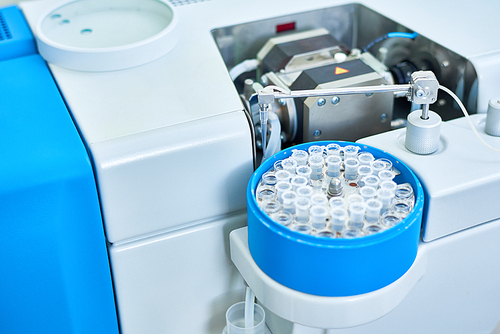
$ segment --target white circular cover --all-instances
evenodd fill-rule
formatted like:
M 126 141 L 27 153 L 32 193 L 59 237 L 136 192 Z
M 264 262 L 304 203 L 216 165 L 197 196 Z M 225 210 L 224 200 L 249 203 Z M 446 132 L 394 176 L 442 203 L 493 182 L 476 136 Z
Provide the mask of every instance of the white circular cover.
M 65 3 L 43 15 L 37 25 L 37 41 L 39 52 L 47 62 L 69 69 L 84 71 L 109 71 L 130 68 L 150 62 L 159 58 L 173 49 L 178 40 L 176 30 L 177 16 L 169 5 L 159 0 L 79 0 Z

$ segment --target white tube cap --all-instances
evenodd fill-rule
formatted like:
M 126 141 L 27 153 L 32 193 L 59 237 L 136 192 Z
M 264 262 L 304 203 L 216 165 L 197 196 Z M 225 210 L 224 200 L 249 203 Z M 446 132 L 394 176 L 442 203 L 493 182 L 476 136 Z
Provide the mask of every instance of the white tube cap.
M 497 98 L 492 98 L 489 102 L 485 124 L 485 132 L 490 135 L 495 136 L 500 136 L 500 97 L 495 97 Z

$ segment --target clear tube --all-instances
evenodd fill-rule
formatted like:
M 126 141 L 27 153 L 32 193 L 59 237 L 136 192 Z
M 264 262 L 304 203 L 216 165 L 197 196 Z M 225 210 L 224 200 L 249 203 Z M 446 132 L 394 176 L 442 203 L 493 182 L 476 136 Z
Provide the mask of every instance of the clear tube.
M 312 195 L 310 199 L 311 199 L 311 205 L 314 206 L 321 206 L 325 207 L 328 205 L 328 201 L 327 196 L 321 193 L 317 193 L 313 195 Z
M 295 218 L 297 222 L 302 223 L 307 223 L 309 220 L 309 211 L 311 204 L 311 200 L 307 197 L 297 197 L 295 200 L 295 213 L 296 217 Z
M 295 200 L 297 197 L 296 193 L 292 191 L 286 191 L 282 193 L 281 197 L 283 205 L 283 211 L 291 214 L 295 214 Z
M 359 147 L 351 145 L 350 145 L 343 147 L 344 157 L 344 161 L 347 159 L 351 158 L 357 160 L 358 155 Z
M 394 179 L 395 175 L 395 173 L 391 170 L 382 170 L 381 172 L 380 170 L 378 177 L 379 175 L 380 182 L 388 181 L 392 181 Z
M 280 224 L 285 226 L 289 226 L 292 222 L 293 218 L 292 214 L 285 212 L 281 211 L 270 216 L 276 222 Z
M 411 204 L 412 209 L 413 208 L 414 202 L 414 194 L 413 189 L 409 183 L 405 183 L 403 184 L 399 184 L 396 190 L 395 197 L 396 200 L 401 201 L 405 201 Z
M 277 198 L 280 203 L 282 203 L 282 199 L 281 197 L 284 192 L 292 190 L 292 186 L 289 182 L 283 181 L 279 182 L 276 185 Z
M 282 160 L 280 160 L 276 161 L 273 165 L 274 169 L 275 172 L 281 170 L 283 170 L 282 164 Z
M 325 206 L 312 206 L 310 210 L 311 220 L 311 224 L 313 228 L 317 229 L 321 229 L 326 227 L 326 220 L 328 213 L 328 212 Z
M 392 208 L 396 214 L 402 218 L 404 218 L 408 216 L 411 211 L 412 207 L 410 203 L 406 201 L 401 201 L 397 200 L 393 203 Z
M 379 183 L 379 188 L 382 189 L 386 189 L 390 191 L 395 194 L 395 193 L 397 189 L 397 184 L 393 181 L 386 181 L 382 182 L 382 180 L 380 184 Z
M 367 186 L 365 186 L 360 189 L 360 194 L 363 198 L 365 202 L 376 197 L 377 193 L 377 189 L 373 188 L 375 187 Z
M 392 227 L 398 224 L 402 220 L 401 217 L 400 217 L 393 212 L 387 212 L 383 214 L 382 213 L 381 219 L 382 225 L 388 228 Z
M 365 220 L 370 223 L 374 223 L 379 221 L 380 217 L 381 210 L 383 206 L 383 204 L 380 200 L 376 199 L 368 199 L 370 200 L 366 201 L 366 205 Z
M 352 228 L 357 229 L 361 229 L 363 226 L 366 207 L 364 202 L 354 202 L 349 204 L 349 226 Z
M 334 197 L 329 200 L 329 206 L 331 211 L 332 211 L 338 208 L 343 209 L 345 210 L 347 207 L 346 199 L 338 197 Z
M 360 181 L 358 183 L 360 187 L 364 186 L 363 178 L 364 178 L 373 174 L 373 169 L 368 165 L 360 165 L 358 168 L 358 177 Z
M 311 169 L 311 173 L 310 178 L 313 180 L 320 180 L 322 177 L 322 171 L 324 163 L 324 158 L 320 155 L 316 154 L 309 157 L 309 166 Z
M 295 224 L 297 225 L 293 225 L 292 230 L 295 231 L 305 234 L 309 234 L 312 232 L 312 228 L 308 225 L 304 224 Z
M 281 204 L 278 201 L 274 200 L 270 200 L 262 203 L 262 208 L 264 212 L 270 216 L 279 212 L 281 208 Z
M 261 180 L 261 184 L 264 185 L 271 186 L 275 186 L 278 181 L 277 180 L 275 173 L 271 172 L 267 172 L 265 173 L 264 173 Z
M 294 175 L 296 170 L 297 165 L 297 161 L 293 159 L 289 158 L 287 159 L 282 160 L 281 164 L 284 170 L 288 172 L 292 175 Z
M 329 156 L 334 155 L 339 156 L 342 149 L 342 148 L 340 145 L 333 143 L 332 144 L 328 144 L 326 147 L 327 155 Z
M 307 164 L 309 154 L 305 151 L 299 150 L 293 150 L 293 152 L 291 156 L 292 159 L 296 160 L 297 164 L 297 166 L 302 166 Z
M 311 198 L 314 192 L 313 188 L 309 186 L 305 186 L 297 188 L 296 192 L 299 198 L 300 197 L 304 197 Z
M 346 199 L 347 206 L 348 206 L 352 203 L 359 202 L 364 202 L 364 200 L 362 196 L 358 194 L 352 194 L 346 197 Z
M 310 167 L 303 165 L 296 167 L 296 174 L 300 176 L 305 177 L 309 181 L 311 176 L 312 170 Z
M 376 234 L 384 230 L 385 229 L 381 226 L 377 224 L 373 224 L 375 225 L 369 225 L 363 228 L 363 231 L 365 235 L 371 235 Z
M 363 178 L 362 181 L 365 187 L 366 186 L 370 186 L 376 188 L 374 189 L 378 189 L 380 180 L 379 179 L 377 176 L 373 175 L 369 175 L 369 176 Z
M 346 224 L 347 216 L 347 212 L 344 208 L 338 207 L 336 208 L 331 210 L 331 215 L 330 213 L 331 220 L 330 225 L 331 229 L 337 232 L 340 232 L 345 228 Z
M 330 177 L 338 177 L 340 174 L 340 167 L 342 162 L 342 158 L 340 156 L 336 155 L 331 155 L 326 158 L 327 169 L 327 175 Z
M 317 233 L 317 236 L 320 237 L 331 238 L 335 238 L 336 236 L 335 234 L 329 231 L 325 230 L 326 231 L 321 231 Z
M 375 160 L 374 156 L 371 153 L 367 152 L 363 152 L 358 155 L 358 157 L 357 157 L 361 166 L 370 166 L 370 163 Z
M 275 174 L 277 181 L 277 183 L 282 182 L 289 182 L 291 178 L 291 174 L 285 170 L 279 170 L 281 171 L 277 171 Z
M 357 159 L 351 158 L 346 158 L 344 161 L 345 170 L 344 175 L 346 179 L 351 180 L 355 180 L 357 177 L 357 171 L 359 166 L 359 162 Z
M 291 182 L 294 192 L 295 190 L 296 192 L 299 187 L 307 186 L 308 182 L 307 178 L 306 178 L 302 176 L 294 176 L 295 177 L 292 177 Z
M 381 161 L 377 159 L 371 163 L 371 166 L 373 171 L 373 175 L 378 176 L 381 171 L 386 169 L 386 165 L 385 162 Z
M 257 193 L 257 199 L 261 202 L 268 200 L 271 200 L 276 199 L 276 191 L 274 187 L 268 186 L 262 186 L 258 188 Z
M 362 236 L 362 233 L 360 229 L 355 229 L 349 228 L 342 231 L 341 236 L 346 239 L 348 239 L 357 238 Z
M 381 201 L 383 205 L 382 208 L 382 212 L 384 212 L 390 209 L 394 196 L 394 192 L 391 191 L 387 189 L 378 189 L 377 194 L 377 198 Z
M 324 151 L 323 147 L 322 147 L 318 145 L 313 145 L 308 148 L 308 152 L 310 156 L 318 155 L 322 157 L 323 155 L 323 151 Z
M 379 158 L 375 160 L 383 163 L 384 163 L 385 167 L 384 169 L 388 170 L 392 170 L 393 166 L 393 165 L 392 161 L 386 158 Z

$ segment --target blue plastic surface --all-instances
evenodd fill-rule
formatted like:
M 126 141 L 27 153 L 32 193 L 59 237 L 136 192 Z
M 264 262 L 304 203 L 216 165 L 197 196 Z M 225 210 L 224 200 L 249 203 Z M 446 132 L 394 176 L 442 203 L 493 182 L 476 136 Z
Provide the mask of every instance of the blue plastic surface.
M 33 35 L 21 11 L 15 6 L 10 6 L 8 7 L 0 8 L 0 61 L 34 54 L 37 52 Z
M 377 158 L 389 158 L 401 174 L 394 179 L 398 183 L 408 182 L 412 185 L 416 198 L 415 207 L 408 217 L 396 226 L 377 234 L 354 239 L 333 239 L 302 234 L 279 224 L 270 219 L 259 207 L 255 198 L 255 191 L 263 173 L 269 170 L 277 160 L 288 158 L 294 149 L 306 149 L 312 145 L 326 145 L 332 142 L 315 142 L 299 145 L 282 151 L 265 161 L 251 177 L 247 190 L 248 242 L 251 255 L 261 270 L 274 280 L 292 289 L 310 294 L 322 296 L 349 296 L 372 292 L 388 285 L 400 278 L 412 265 L 416 257 L 420 235 L 424 197 L 422 186 L 417 178 L 408 167 L 391 155 L 378 149 L 356 143 L 338 142 L 341 146 L 350 145 L 360 146 L 362 150 L 370 152 Z
M 43 59 L 38 54 L 0 62 L 0 157 L 0 333 L 119 333 L 105 239 L 95 182 L 89 157 L 48 69 Z

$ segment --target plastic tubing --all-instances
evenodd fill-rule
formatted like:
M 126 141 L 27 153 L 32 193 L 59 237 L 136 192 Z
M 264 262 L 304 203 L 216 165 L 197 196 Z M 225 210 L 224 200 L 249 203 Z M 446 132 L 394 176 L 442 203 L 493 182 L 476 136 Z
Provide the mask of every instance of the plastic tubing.
M 269 111 L 268 119 L 272 130 L 269 139 L 269 141 L 264 151 L 263 161 L 281 150 L 281 125 L 278 117 L 273 111 Z M 263 123 L 261 124 L 262 131 L 264 131 Z M 264 146 L 264 141 L 263 144 Z
M 248 59 L 236 65 L 230 69 L 229 74 L 232 80 L 233 81 L 237 79 L 241 74 L 255 70 L 258 68 L 260 62 L 256 59 Z
M 250 328 L 254 327 L 254 294 L 250 287 L 246 287 L 245 306 L 245 328 Z

